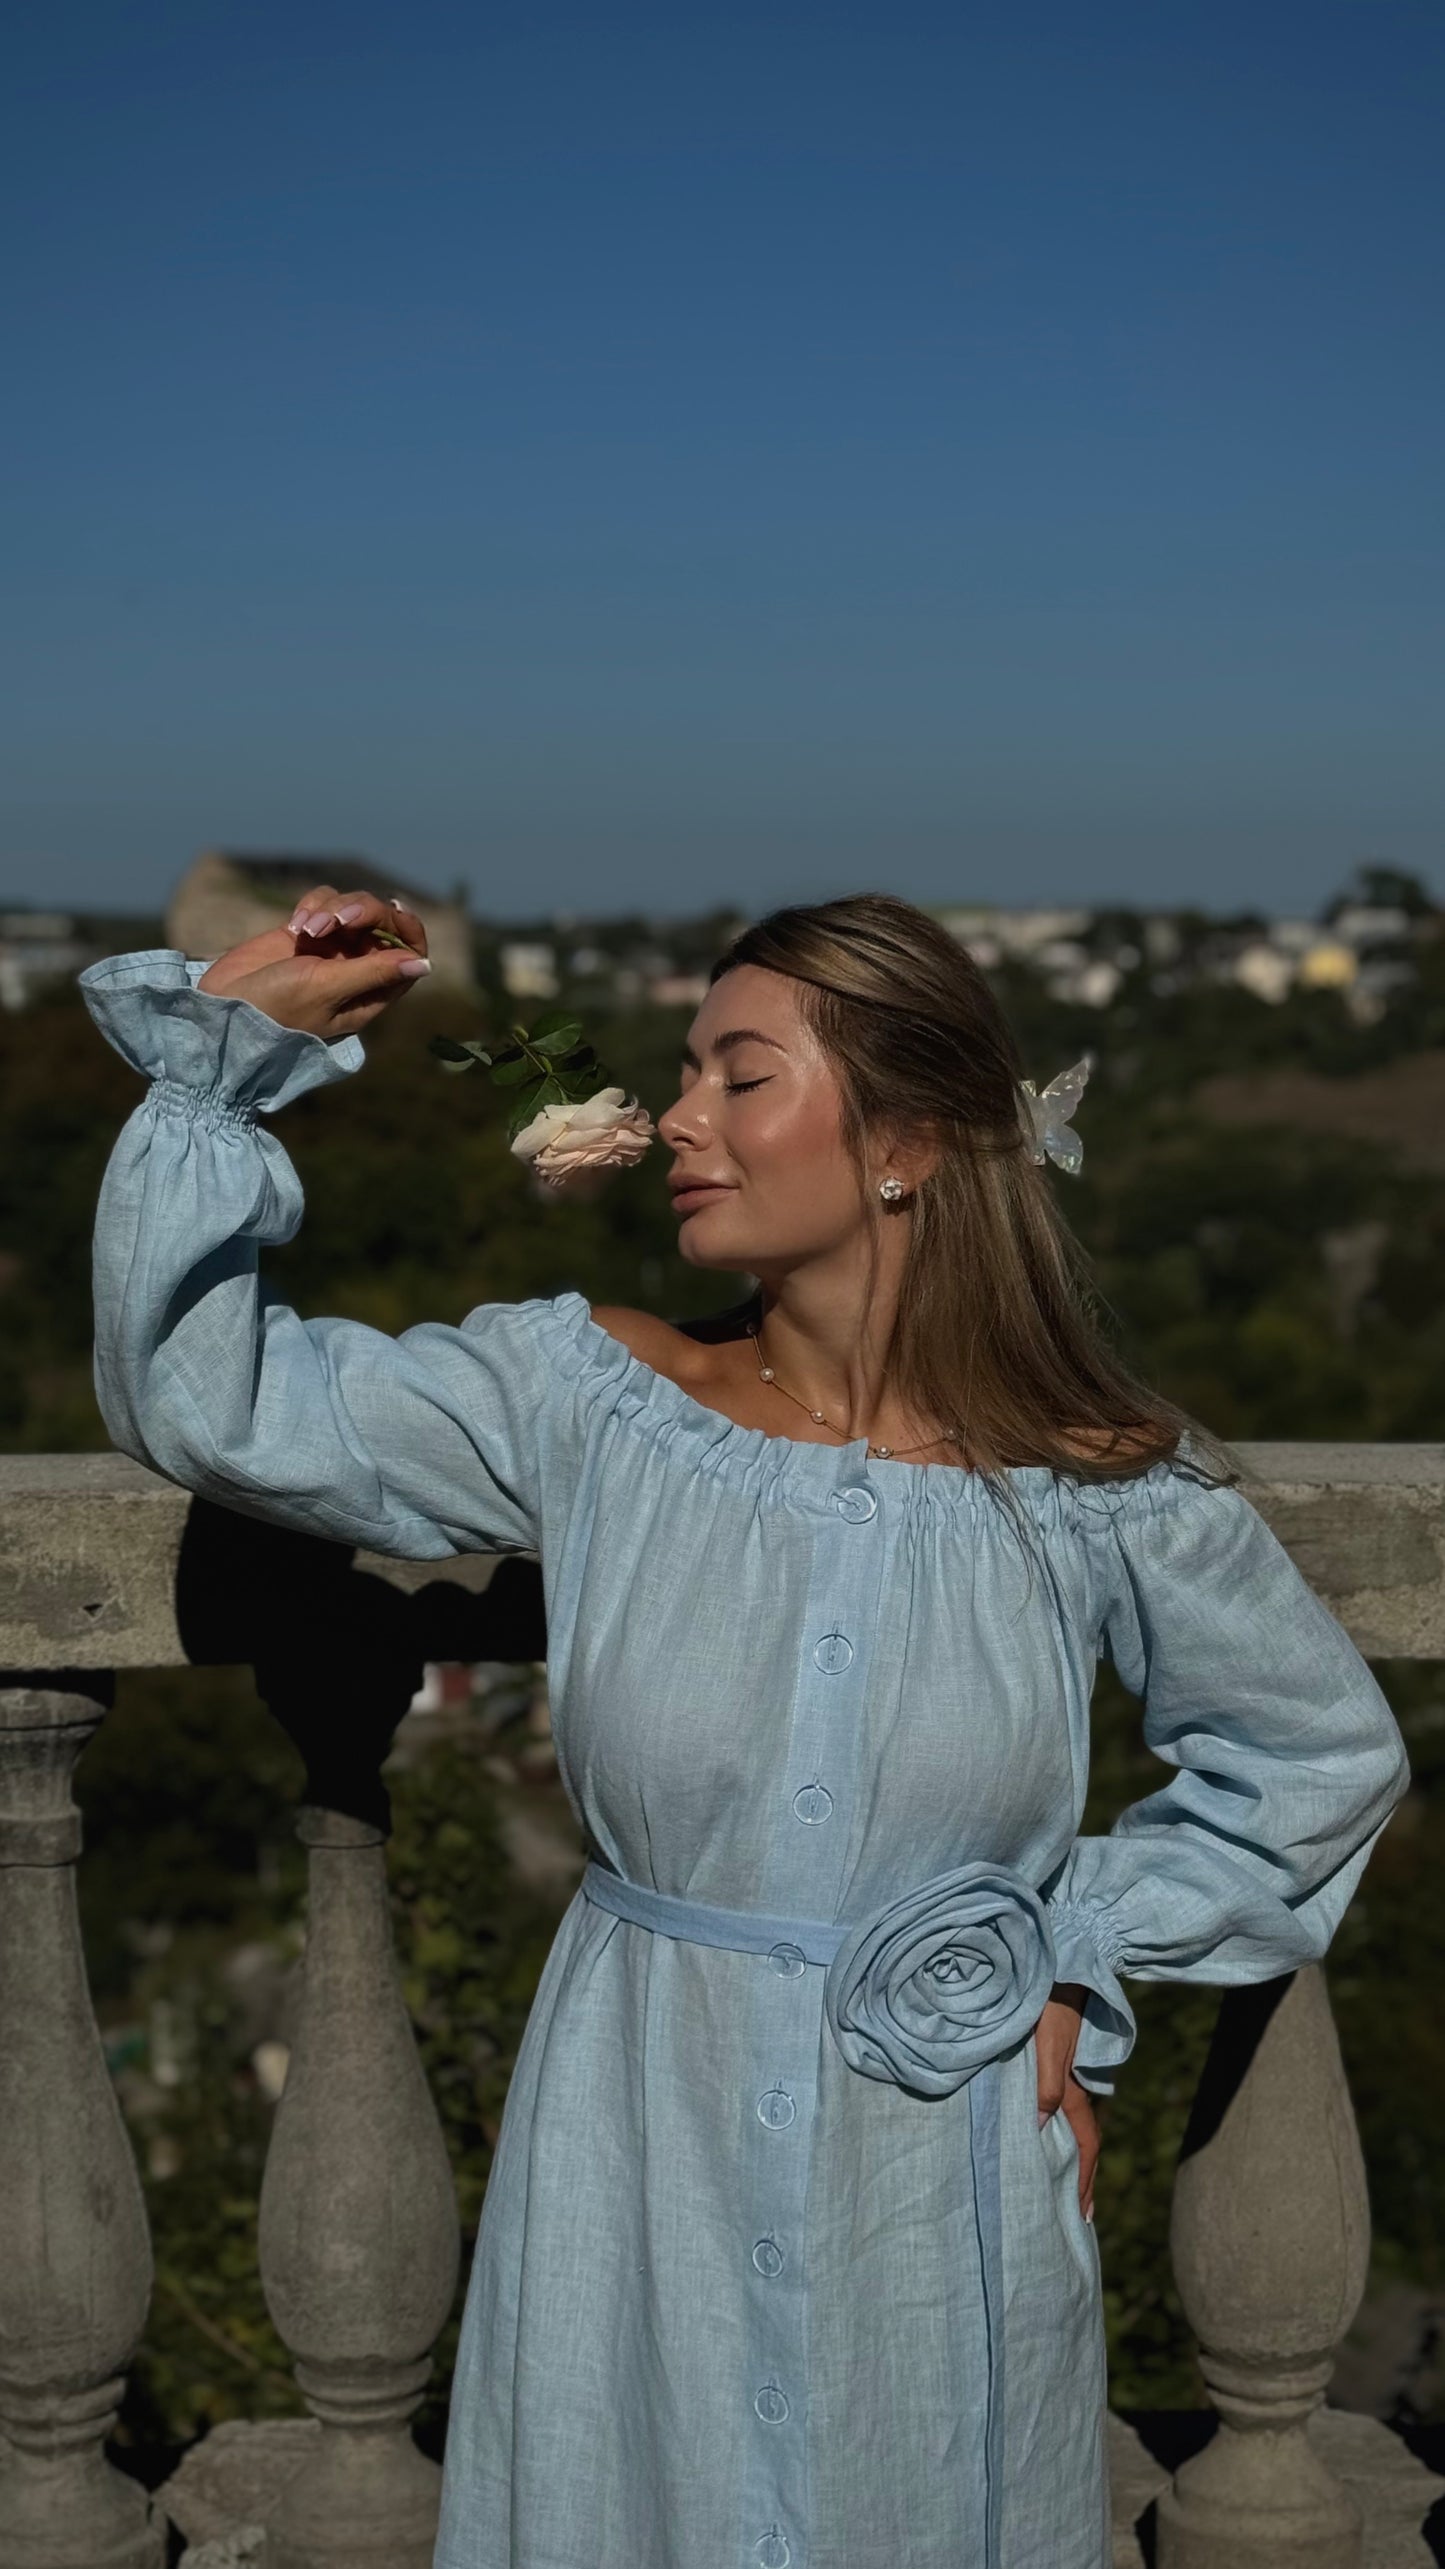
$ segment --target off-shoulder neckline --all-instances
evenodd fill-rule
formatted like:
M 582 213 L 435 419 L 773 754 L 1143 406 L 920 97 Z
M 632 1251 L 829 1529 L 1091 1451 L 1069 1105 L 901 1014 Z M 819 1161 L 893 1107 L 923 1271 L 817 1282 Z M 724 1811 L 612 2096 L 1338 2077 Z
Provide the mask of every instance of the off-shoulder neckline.
M 559 1323 L 579 1369 L 630 1394 L 638 1410 L 693 1432 L 707 1445 L 714 1469 L 768 1467 L 775 1477 L 788 1480 L 806 1495 L 825 1501 L 833 1488 L 850 1481 L 927 1499 L 939 1497 L 973 1507 L 983 1498 L 998 1506 L 997 1484 L 1006 1483 L 1027 1498 L 1075 1498 L 1087 1510 L 1112 1516 L 1132 1492 L 1155 1495 L 1182 1478 L 1172 1456 L 1117 1480 L 1087 1483 L 1049 1465 L 1003 1466 L 993 1475 L 973 1467 L 871 1457 L 863 1435 L 832 1447 L 741 1424 L 696 1397 L 636 1353 L 594 1318 L 586 1296 L 570 1290 L 545 1301 L 542 1307 Z

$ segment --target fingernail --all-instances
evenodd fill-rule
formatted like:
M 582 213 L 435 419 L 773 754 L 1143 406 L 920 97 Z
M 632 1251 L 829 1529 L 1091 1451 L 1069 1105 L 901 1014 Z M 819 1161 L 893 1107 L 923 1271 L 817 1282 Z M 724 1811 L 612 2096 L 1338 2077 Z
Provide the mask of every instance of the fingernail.
M 397 896 L 389 896 L 389 906 L 399 910 L 405 909 L 408 906 Z
M 1039 2108 L 1037 2118 L 1038 2128 L 1042 2129 L 1051 2118 L 1050 2113 L 1046 2110 Z
M 429 973 L 432 967 L 429 959 L 425 957 L 414 956 L 401 960 L 397 966 L 398 977 L 413 978 Z
M 1093 2223 L 1094 2219 L 1094 2211 L 1092 2206 L 1085 2210 L 1084 2217 L 1087 2222 Z
M 355 901 L 341 906 L 335 913 L 338 923 L 350 924 L 362 917 L 366 906 L 364 901 Z
M 335 923 L 335 915 L 330 910 L 307 914 L 301 924 L 299 933 L 314 938 L 328 931 Z
M 298 910 L 287 923 L 287 932 L 293 934 L 298 933 L 307 913 L 303 911 Z

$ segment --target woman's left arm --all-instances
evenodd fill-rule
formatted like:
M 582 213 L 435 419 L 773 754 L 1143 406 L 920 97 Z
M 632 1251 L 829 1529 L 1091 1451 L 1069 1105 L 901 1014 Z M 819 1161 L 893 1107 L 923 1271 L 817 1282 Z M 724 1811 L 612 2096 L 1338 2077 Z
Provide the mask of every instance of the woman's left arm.
M 1133 2045 L 1135 2026 L 1120 1977 L 1230 1985 L 1266 1981 L 1322 1956 L 1357 1885 L 1373 1845 L 1410 1780 L 1401 1734 L 1384 1696 L 1359 1652 L 1242 1492 L 1157 1471 L 1113 1494 L 1102 1511 L 1093 1492 L 1081 1494 L 1103 1576 L 1102 1638 L 1125 1685 L 1142 1699 L 1145 1740 L 1174 1774 L 1168 1784 L 1122 1813 L 1107 1836 L 1077 1839 L 1047 1891 L 1060 1978 L 1088 1991 L 1072 2073 L 1087 2088 L 1106 2094 Z

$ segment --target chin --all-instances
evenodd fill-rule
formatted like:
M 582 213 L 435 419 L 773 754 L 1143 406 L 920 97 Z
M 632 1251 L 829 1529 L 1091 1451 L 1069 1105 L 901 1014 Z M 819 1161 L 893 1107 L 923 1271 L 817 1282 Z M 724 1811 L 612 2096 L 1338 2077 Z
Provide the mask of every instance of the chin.
M 684 1262 L 704 1268 L 735 1269 L 740 1263 L 738 1255 L 727 1242 L 719 1243 L 707 1237 L 708 1223 L 706 1215 L 699 1215 L 683 1224 L 678 1237 L 678 1253 Z
M 685 1262 L 704 1268 L 733 1272 L 749 1271 L 751 1245 L 740 1238 L 725 1218 L 726 1207 L 718 1206 L 698 1211 L 681 1223 L 678 1235 L 678 1253 Z

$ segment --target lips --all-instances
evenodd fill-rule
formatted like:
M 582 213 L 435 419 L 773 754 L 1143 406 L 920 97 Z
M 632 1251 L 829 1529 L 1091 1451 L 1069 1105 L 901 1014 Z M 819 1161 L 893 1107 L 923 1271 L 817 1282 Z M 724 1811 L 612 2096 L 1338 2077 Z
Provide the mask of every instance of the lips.
M 724 1183 L 698 1180 L 670 1181 L 674 1211 L 682 1215 L 690 1214 L 733 1190 Z

